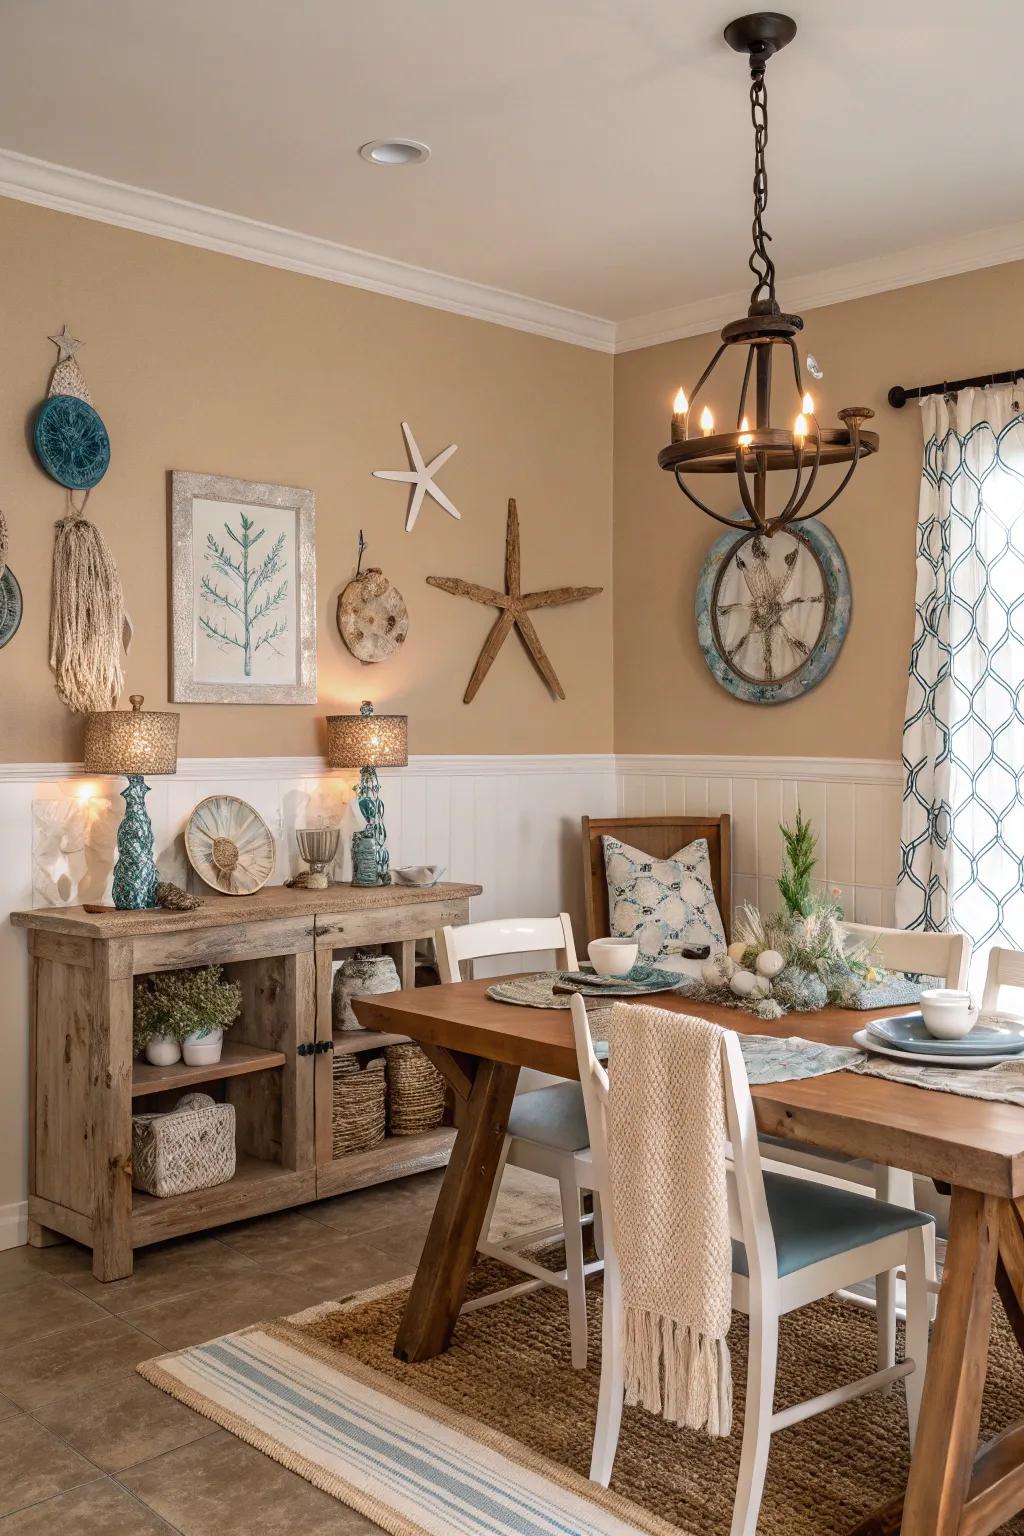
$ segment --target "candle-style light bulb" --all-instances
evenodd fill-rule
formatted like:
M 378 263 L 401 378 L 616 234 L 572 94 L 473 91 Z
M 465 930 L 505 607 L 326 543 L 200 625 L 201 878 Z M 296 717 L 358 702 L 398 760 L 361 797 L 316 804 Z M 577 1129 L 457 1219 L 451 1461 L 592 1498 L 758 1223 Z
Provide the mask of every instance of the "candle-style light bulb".
M 673 404 L 673 415 L 671 425 L 671 442 L 681 442 L 685 440 L 688 434 L 688 421 L 689 403 L 684 390 L 680 387 L 676 394 Z
M 797 415 L 793 428 L 793 435 L 798 448 L 802 450 L 808 433 L 808 425 L 805 415 L 802 413 Z
M 713 434 L 714 430 L 714 418 L 709 408 L 706 405 L 703 409 L 700 420 L 700 425 L 704 436 L 709 436 Z
M 738 440 L 740 446 L 745 448 L 750 446 L 752 442 L 752 435 L 749 429 L 749 424 L 748 417 L 743 416 L 740 426 L 740 434 Z
M 814 416 L 814 403 L 812 395 L 806 391 L 803 396 L 801 407 L 801 413 L 807 416 Z

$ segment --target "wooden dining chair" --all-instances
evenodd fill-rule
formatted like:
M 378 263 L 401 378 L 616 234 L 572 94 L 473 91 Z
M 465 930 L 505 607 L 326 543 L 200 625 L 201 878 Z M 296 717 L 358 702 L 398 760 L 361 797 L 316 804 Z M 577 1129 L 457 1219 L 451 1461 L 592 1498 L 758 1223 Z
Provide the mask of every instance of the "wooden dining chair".
M 528 1276 L 527 1280 L 464 1303 L 462 1311 L 472 1311 L 549 1284 L 566 1292 L 568 1299 L 571 1360 L 575 1368 L 585 1369 L 587 1361 L 586 1277 L 602 1268 L 601 1260 L 585 1262 L 582 1232 L 595 1218 L 581 1211 L 581 1193 L 592 1189 L 587 1127 L 580 1084 L 540 1073 L 524 1071 L 511 1109 L 499 1163 L 477 1245 L 478 1251 Z M 564 912 L 556 918 L 502 919 L 437 930 L 434 943 L 441 982 L 462 982 L 464 969 L 478 959 L 555 950 L 557 969 L 576 970 L 577 959 L 570 918 Z M 552 1179 L 559 1187 L 562 1224 L 492 1243 L 489 1234 L 505 1166 L 520 1168 Z M 564 1236 L 566 1263 L 564 1270 L 551 1271 L 518 1250 Z
M 939 978 L 946 987 L 963 989 L 967 983 L 972 945 L 965 934 L 910 931 L 846 922 L 842 926 L 848 937 L 871 948 L 872 955 L 884 969 Z M 762 1156 L 772 1164 L 800 1168 L 808 1177 L 840 1182 L 860 1190 L 872 1190 L 878 1199 L 910 1209 L 916 1209 L 914 1178 L 911 1172 L 840 1155 L 773 1137 L 763 1137 Z M 896 1272 L 876 1278 L 875 1301 L 878 1317 L 879 1367 L 890 1366 L 895 1359 L 896 1333 Z M 928 1277 L 933 1295 L 938 1290 L 933 1226 L 926 1234 Z M 934 1315 L 934 1299 L 929 1305 Z
M 755 1536 L 772 1433 L 904 1378 L 910 1443 L 915 1440 L 928 1353 L 928 1302 L 925 1237 L 932 1217 L 846 1191 L 763 1171 L 750 1091 L 738 1035 L 723 1030 L 721 1062 L 730 1143 L 726 1169 L 733 1254 L 732 1307 L 749 1317 L 749 1348 L 742 1448 L 730 1536 Z M 907 1277 L 907 1360 L 780 1410 L 774 1407 L 780 1317 L 896 1265 L 905 1265 Z M 607 1145 L 608 1075 L 595 1054 L 583 1000 L 576 995 L 570 1008 L 591 1148 L 591 1163 L 602 1214 L 605 1269 L 601 1377 L 590 1477 L 604 1487 L 610 1482 L 620 1431 L 623 1402 L 624 1319 L 616 1211 L 609 1175 Z

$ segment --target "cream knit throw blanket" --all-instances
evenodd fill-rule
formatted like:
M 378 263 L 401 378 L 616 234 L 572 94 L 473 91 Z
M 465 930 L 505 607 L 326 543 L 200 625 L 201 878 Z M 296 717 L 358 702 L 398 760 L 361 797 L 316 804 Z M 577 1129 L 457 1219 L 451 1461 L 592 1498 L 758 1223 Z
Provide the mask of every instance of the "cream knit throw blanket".
M 725 1158 L 727 1135 L 721 1060 L 722 1029 L 704 1020 L 648 1006 L 619 1003 L 601 1023 L 609 1041 L 609 1158 L 612 1199 L 625 1314 L 625 1402 L 662 1415 L 666 1420 L 716 1436 L 730 1435 L 733 1393 L 727 1335 L 730 1324 L 732 1263 Z

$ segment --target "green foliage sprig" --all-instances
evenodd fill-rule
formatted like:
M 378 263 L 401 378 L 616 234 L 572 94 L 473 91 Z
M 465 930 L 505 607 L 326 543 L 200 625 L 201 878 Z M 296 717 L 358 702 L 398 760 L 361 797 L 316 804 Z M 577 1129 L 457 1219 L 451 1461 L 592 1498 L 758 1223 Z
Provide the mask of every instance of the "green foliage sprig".
M 785 861 L 783 870 L 777 883 L 780 894 L 789 913 L 795 917 L 808 917 L 814 909 L 815 903 L 811 887 L 811 876 L 817 862 L 816 849 L 817 840 L 810 823 L 798 808 L 793 828 L 779 824 L 785 847 Z
M 237 983 L 223 981 L 221 967 L 212 966 L 198 970 L 170 972 L 142 978 L 135 983 L 133 1039 L 136 1052 L 141 1051 L 152 1037 L 165 1035 L 180 1040 L 193 1033 L 206 1034 L 230 1028 L 241 1012 L 242 1002 L 241 988 Z

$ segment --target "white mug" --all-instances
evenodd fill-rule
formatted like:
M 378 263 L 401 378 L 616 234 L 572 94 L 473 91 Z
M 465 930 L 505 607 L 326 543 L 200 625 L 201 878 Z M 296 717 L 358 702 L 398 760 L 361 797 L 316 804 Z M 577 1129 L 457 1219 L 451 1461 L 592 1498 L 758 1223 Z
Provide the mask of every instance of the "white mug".
M 924 989 L 921 994 L 921 1011 L 927 1032 L 937 1039 L 959 1039 L 967 1035 L 976 1023 L 979 1011 L 969 992 L 946 988 Z
M 595 971 L 602 976 L 619 977 L 628 975 L 638 958 L 639 946 L 636 941 L 620 938 L 602 938 L 590 942 L 588 946 L 588 954 Z

